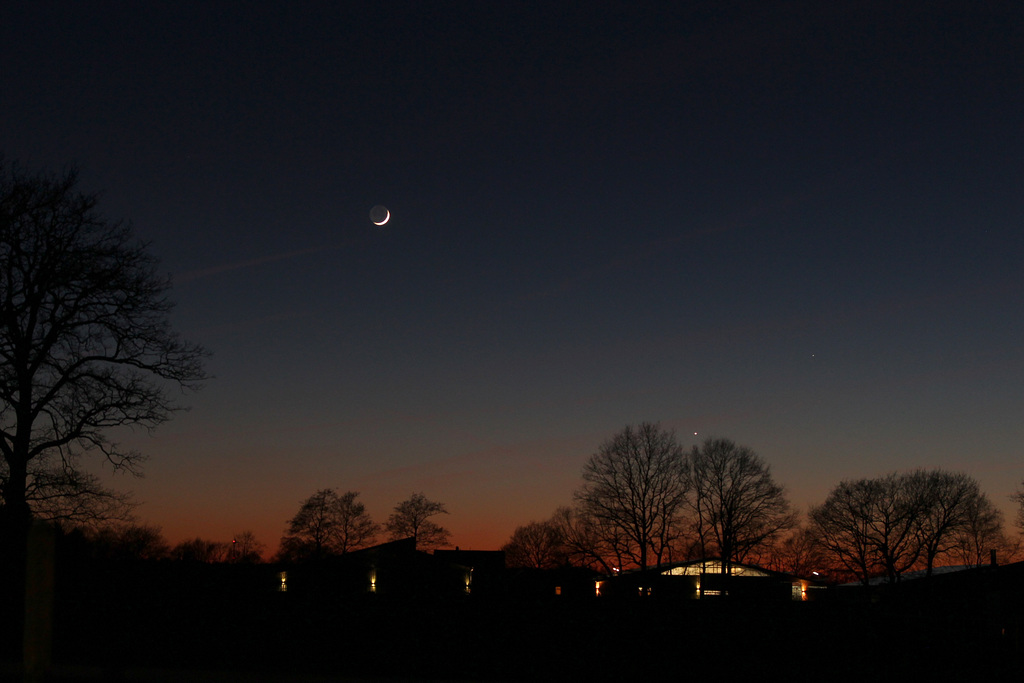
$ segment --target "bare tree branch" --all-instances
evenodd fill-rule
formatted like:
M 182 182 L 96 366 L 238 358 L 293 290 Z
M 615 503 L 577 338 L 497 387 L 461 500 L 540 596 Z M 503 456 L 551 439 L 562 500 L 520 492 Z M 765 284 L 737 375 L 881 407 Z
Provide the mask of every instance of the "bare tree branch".
M 769 544 L 781 533 L 796 526 L 796 516 L 791 510 L 782 487 L 774 482 L 768 465 L 749 448 L 740 446 L 727 439 L 707 439 L 700 448 L 694 446 L 687 460 L 686 478 L 689 486 L 688 506 L 693 516 L 703 556 L 708 557 L 716 554 L 721 558 L 722 572 L 728 574 L 732 563 L 742 562 L 751 551 Z
M 79 192 L 74 171 L 58 177 L 27 174 L 17 167 L 0 162 L 0 454 L 7 466 L 2 483 L 5 515 L 25 521 L 33 511 L 52 518 L 61 516 L 58 500 L 68 503 L 67 516 L 79 516 L 75 503 L 92 495 L 92 500 L 117 500 L 96 490 L 95 481 L 73 471 L 77 455 L 96 451 L 116 467 L 137 473 L 141 455 L 108 440 L 108 429 L 129 424 L 153 429 L 181 407 L 171 398 L 170 386 L 195 390 L 206 376 L 202 365 L 206 354 L 201 347 L 182 340 L 170 327 L 169 280 L 156 274 L 156 263 L 143 244 L 134 240 L 129 224 L 108 222 L 96 212 L 96 196 Z M 46 467 L 32 465 L 50 457 Z M 54 467 L 54 454 L 61 460 L 61 467 Z
M 920 567 L 930 574 L 938 558 L 965 556 L 971 544 L 996 540 L 1001 534 L 1001 521 L 974 479 L 964 474 L 937 470 L 918 470 L 907 473 L 893 473 L 880 478 L 841 482 L 832 490 L 824 503 L 810 510 L 810 519 L 821 541 L 833 558 L 865 584 L 873 577 L 883 575 L 891 583 L 898 582 L 907 571 Z
M 442 503 L 427 499 L 422 493 L 414 493 L 406 500 L 395 506 L 394 511 L 389 517 L 385 525 L 391 539 L 413 538 L 418 549 L 432 549 L 448 545 L 450 532 L 445 528 L 434 523 L 430 518 L 439 514 L 448 514 Z
M 506 554 L 506 565 L 510 567 L 521 567 L 541 569 L 552 569 L 566 564 L 566 554 L 558 527 L 550 521 L 539 522 L 534 521 L 515 529 L 509 541 L 501 548 Z
M 322 489 L 304 501 L 295 516 L 289 521 L 287 533 L 281 542 L 280 557 L 291 560 L 319 560 L 331 555 L 340 555 L 370 545 L 379 531 L 379 526 L 373 522 L 362 503 L 355 501 L 359 493 L 350 491 L 339 496 L 334 489 Z
M 629 563 L 641 568 L 660 564 L 680 531 L 679 516 L 686 490 L 683 475 L 683 452 L 672 432 L 663 430 L 657 424 L 643 423 L 636 427 L 628 426 L 605 442 L 583 467 L 584 484 L 574 495 L 583 512 L 594 520 L 591 531 L 601 533 L 606 549 L 628 557 Z M 621 540 L 629 541 L 624 547 Z

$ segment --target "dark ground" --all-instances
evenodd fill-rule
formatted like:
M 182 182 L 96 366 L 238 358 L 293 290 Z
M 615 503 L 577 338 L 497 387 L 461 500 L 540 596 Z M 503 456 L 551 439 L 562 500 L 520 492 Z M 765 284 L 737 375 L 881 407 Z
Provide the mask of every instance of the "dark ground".
M 269 567 L 137 565 L 128 564 L 85 567 L 59 582 L 51 680 L 220 681 L 342 681 L 385 680 L 490 681 L 679 679 L 711 675 L 731 680 L 751 676 L 787 680 L 852 680 L 865 678 L 955 680 L 1020 680 L 1022 672 L 1019 588 L 938 586 L 868 601 L 859 595 L 814 602 L 750 602 L 541 597 L 495 593 L 490 596 L 395 599 L 380 595 L 340 596 L 314 590 L 275 593 Z

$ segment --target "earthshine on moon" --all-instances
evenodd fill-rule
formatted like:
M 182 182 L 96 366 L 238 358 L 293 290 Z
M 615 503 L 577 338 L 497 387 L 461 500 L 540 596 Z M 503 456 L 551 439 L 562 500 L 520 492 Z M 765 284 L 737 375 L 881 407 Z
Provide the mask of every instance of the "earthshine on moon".
M 390 218 L 390 213 L 388 209 L 380 204 L 371 208 L 370 215 L 371 221 L 376 225 L 381 226 L 387 223 Z

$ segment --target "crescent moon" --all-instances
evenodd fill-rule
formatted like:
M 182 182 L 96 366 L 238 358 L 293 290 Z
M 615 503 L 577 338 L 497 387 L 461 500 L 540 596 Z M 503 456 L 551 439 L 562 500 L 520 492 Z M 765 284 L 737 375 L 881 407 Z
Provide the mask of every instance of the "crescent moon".
M 390 211 L 384 205 L 377 205 L 371 209 L 370 214 L 371 222 L 378 226 L 382 226 L 388 222 L 390 218 Z

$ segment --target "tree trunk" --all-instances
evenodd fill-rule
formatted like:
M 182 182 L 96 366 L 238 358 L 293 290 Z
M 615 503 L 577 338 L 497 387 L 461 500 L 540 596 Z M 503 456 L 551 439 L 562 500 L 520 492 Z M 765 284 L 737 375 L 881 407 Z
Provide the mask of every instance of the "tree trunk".
M 31 520 L 31 513 L 24 495 L 25 491 L 23 483 L 27 480 L 25 468 L 10 465 L 9 469 L 12 485 L 6 486 L 4 504 L 0 510 L 0 614 L 5 615 L 0 626 L 0 659 L 10 662 L 21 661 L 24 629 L 26 568 L 29 529 Z

